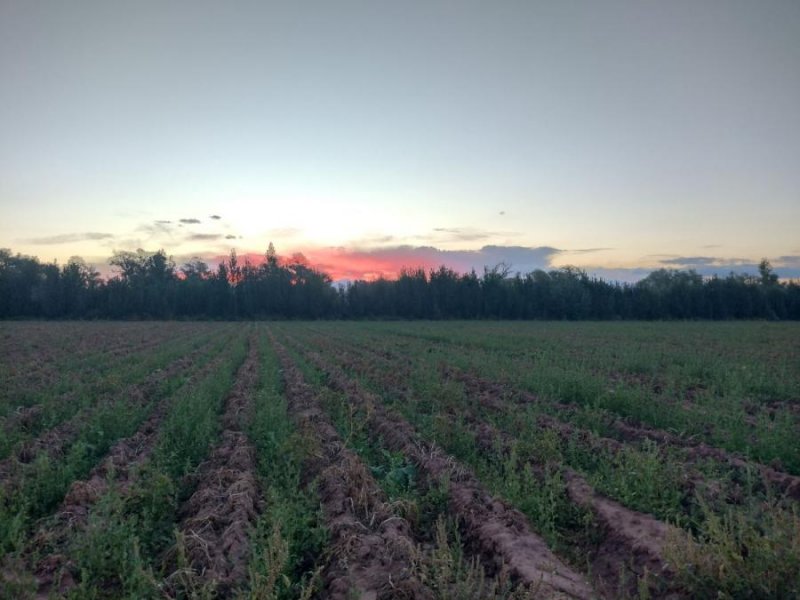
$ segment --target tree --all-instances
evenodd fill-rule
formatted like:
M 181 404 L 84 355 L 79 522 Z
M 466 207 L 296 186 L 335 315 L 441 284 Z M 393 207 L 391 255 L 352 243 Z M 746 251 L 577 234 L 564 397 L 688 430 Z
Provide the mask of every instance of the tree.
M 764 286 L 771 286 L 778 283 L 778 275 L 774 273 L 771 265 L 767 258 L 763 258 L 760 262 L 758 268 L 760 276 L 760 283 Z

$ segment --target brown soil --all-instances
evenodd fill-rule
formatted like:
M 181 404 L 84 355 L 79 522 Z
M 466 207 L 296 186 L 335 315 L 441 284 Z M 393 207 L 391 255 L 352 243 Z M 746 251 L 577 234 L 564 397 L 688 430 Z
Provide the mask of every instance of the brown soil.
M 764 464 L 749 460 L 739 455 L 720 448 L 710 446 L 694 438 L 686 438 L 664 431 L 638 424 L 634 425 L 620 419 L 614 419 L 610 424 L 619 435 L 622 440 L 639 442 L 651 440 L 660 444 L 683 448 L 689 457 L 699 461 L 710 459 L 741 469 L 756 469 L 770 486 L 776 490 L 795 500 L 800 500 L 800 477 L 789 474 Z M 484 399 L 481 403 L 490 408 L 504 409 L 508 407 L 497 398 L 513 398 L 519 403 L 542 403 L 535 395 L 519 390 L 510 390 L 508 386 L 486 380 L 450 367 L 445 367 L 444 371 L 449 376 L 457 379 L 465 384 L 470 392 L 480 394 Z M 575 428 L 554 418 L 542 415 L 538 417 L 540 424 L 554 429 L 563 435 L 573 435 Z M 611 449 L 622 444 L 609 438 L 596 438 Z M 569 404 L 558 404 L 569 412 L 578 408 Z
M 214 589 L 215 597 L 230 598 L 248 578 L 249 534 L 263 506 L 256 479 L 256 451 L 241 429 L 252 415 L 254 395 L 258 378 L 259 355 L 257 343 L 251 338 L 249 354 L 237 373 L 236 379 L 227 399 L 222 420 L 224 429 L 220 442 L 214 449 L 207 460 L 199 466 L 195 474 L 198 486 L 194 493 L 181 508 L 179 528 L 187 565 L 176 571 L 178 548 L 173 548 L 164 561 L 172 573 L 167 579 L 167 592 L 175 596 L 192 589 Z
M 172 550 L 165 560 L 172 573 L 167 579 L 167 588 L 173 597 L 188 589 L 213 588 L 216 597 L 229 598 L 247 580 L 249 553 L 249 534 L 263 506 L 255 475 L 257 462 L 255 450 L 243 432 L 227 430 L 222 435 L 222 441 L 212 452 L 208 460 L 199 467 L 197 477 L 200 481 L 198 488 L 181 509 L 179 527 L 187 564 L 185 568 L 177 570 L 177 548 Z
M 307 476 L 317 482 L 324 518 L 331 535 L 331 558 L 323 574 L 325 582 L 325 597 L 337 600 L 346 600 L 354 597 L 366 599 L 424 599 L 433 597 L 431 591 L 421 584 L 414 574 L 413 559 L 416 550 L 408 522 L 395 514 L 384 500 L 381 490 L 359 457 L 346 448 L 338 434 L 321 409 L 312 389 L 308 386 L 282 346 L 273 339 L 283 369 L 290 414 L 309 439 L 316 440 L 318 450 L 306 466 Z
M 572 502 L 591 511 L 602 530 L 602 540 L 591 556 L 591 574 L 596 586 L 611 598 L 622 590 L 634 597 L 637 592 L 637 578 L 651 577 L 650 597 L 675 597 L 679 590 L 671 582 L 675 574 L 670 568 L 663 552 L 669 535 L 679 535 L 678 530 L 647 514 L 632 510 L 598 493 L 580 474 L 565 466 L 562 470 L 565 481 L 567 495 Z M 476 434 L 476 440 L 480 448 L 486 451 L 510 452 L 513 441 L 509 435 L 484 422 L 471 421 L 471 426 Z M 531 462 L 528 466 L 541 475 L 544 471 L 543 465 Z
M 645 427 L 629 425 L 622 421 L 616 421 L 613 426 L 625 440 L 640 441 L 650 439 L 661 444 L 685 448 L 687 455 L 701 461 L 711 459 L 742 470 L 756 469 L 768 485 L 790 498 L 800 501 L 800 477 L 792 475 L 764 464 L 749 460 L 739 455 L 720 448 L 710 446 L 698 440 L 683 438 L 667 432 Z
M 411 425 L 399 416 L 388 413 L 376 397 L 361 389 L 357 382 L 349 379 L 338 369 L 327 364 L 317 354 L 309 353 L 308 357 L 328 374 L 328 382 L 331 387 L 347 394 L 352 401 L 363 408 L 368 417 L 371 433 L 393 451 L 399 451 L 415 462 L 423 474 L 432 481 L 448 480 L 449 484 L 449 508 L 462 522 L 464 539 L 495 573 L 505 568 L 516 581 L 528 586 L 538 586 L 537 597 L 548 598 L 557 597 L 592 598 L 596 595 L 584 577 L 565 565 L 551 552 L 542 539 L 531 531 L 524 515 L 503 501 L 491 496 L 473 475 L 438 448 L 419 439 Z
M 74 566 L 65 552 L 73 535 L 86 527 L 91 508 L 113 485 L 123 497 L 131 487 L 137 470 L 150 456 L 154 448 L 161 423 L 169 411 L 170 397 L 163 398 L 133 436 L 119 440 L 111 449 L 105 459 L 92 470 L 87 479 L 73 482 L 54 518 L 33 537 L 33 546 L 46 554 L 33 568 L 40 594 L 45 598 L 59 583 L 59 592 L 63 593 L 75 586 L 74 575 Z M 220 363 L 222 359 L 219 355 L 205 366 L 202 373 L 194 374 L 191 379 L 203 378 L 203 373 L 212 372 Z
M 564 471 L 568 496 L 572 502 L 591 510 L 598 522 L 602 525 L 604 536 L 592 563 L 592 573 L 596 580 L 610 592 L 624 588 L 633 597 L 637 591 L 637 578 L 648 576 L 655 578 L 650 591 L 652 597 L 675 597 L 677 589 L 669 584 L 675 575 L 664 556 L 668 536 L 677 534 L 677 530 L 649 515 L 628 509 L 617 502 L 598 494 L 584 478 L 567 467 Z
M 0 461 L 0 482 L 10 487 L 21 474 L 22 465 L 33 462 L 38 455 L 45 454 L 51 458 L 58 458 L 67 452 L 71 443 L 84 426 L 87 414 L 93 409 L 88 409 L 78 413 L 71 418 L 48 430 L 36 438 L 21 445 L 12 456 Z M 142 382 L 130 385 L 116 394 L 126 398 L 128 403 L 143 406 L 149 403 L 163 381 L 183 372 L 191 371 L 192 366 L 200 354 L 208 348 L 203 347 L 174 361 L 166 367 L 152 372 Z
M 6 389 L 0 391 L 0 399 L 8 399 L 9 404 L 18 403 L 21 398 L 23 406 L 0 420 L 7 430 L 16 427 L 17 414 L 24 407 L 26 398 L 30 399 L 34 392 L 59 384 L 65 376 L 63 365 L 68 356 L 71 363 L 77 358 L 78 364 L 65 375 L 71 379 L 80 380 L 85 377 L 92 377 L 95 372 L 97 358 L 103 356 L 111 356 L 115 359 L 107 365 L 107 370 L 113 368 L 128 356 L 143 353 L 156 346 L 163 344 L 168 333 L 153 330 L 142 333 L 139 339 L 125 338 L 121 340 L 113 335 L 91 335 L 78 339 L 50 339 L 46 343 L 37 346 L 37 353 L 25 358 L 14 354 L 0 357 L 0 362 L 12 365 L 5 381 Z M 69 400 L 75 392 L 68 392 L 52 401 L 60 402 Z

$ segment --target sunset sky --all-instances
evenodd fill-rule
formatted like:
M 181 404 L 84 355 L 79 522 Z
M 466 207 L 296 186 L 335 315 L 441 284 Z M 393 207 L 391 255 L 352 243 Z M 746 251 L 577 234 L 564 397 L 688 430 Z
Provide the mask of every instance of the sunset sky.
M 263 254 L 271 240 L 282 255 L 300 251 L 339 280 L 394 275 L 399 267 L 448 265 L 461 271 L 504 262 L 515 272 L 573 264 L 609 279 L 633 280 L 657 267 L 694 268 L 703 273 L 754 270 L 761 257 L 768 257 L 782 277 L 800 277 L 800 1 L 786 1 L 328 2 L 58 2 L 4 0 L 0 2 L 0 247 L 61 263 L 78 254 L 102 269 L 113 250 L 164 249 L 180 264 L 194 255 L 210 261 L 235 249 L 240 255 Z

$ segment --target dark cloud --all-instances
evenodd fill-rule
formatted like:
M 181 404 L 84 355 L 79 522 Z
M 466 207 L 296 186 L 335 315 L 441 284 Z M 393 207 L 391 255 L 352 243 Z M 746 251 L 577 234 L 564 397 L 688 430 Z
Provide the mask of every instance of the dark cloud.
M 614 248 L 610 247 L 599 247 L 595 248 L 573 249 L 563 251 L 564 253 L 577 254 L 585 254 L 605 251 L 614 250 Z
M 499 265 L 505 265 L 513 273 L 520 272 L 525 273 L 539 269 L 550 269 L 553 257 L 562 251 L 551 247 L 533 247 L 488 245 L 476 250 L 445 250 L 430 246 L 417 246 L 406 245 L 363 250 L 354 250 L 342 248 L 332 248 L 310 253 L 311 260 L 321 268 L 330 270 L 335 279 L 356 279 L 368 276 L 383 275 L 391 278 L 403 267 L 411 268 L 422 267 L 427 269 L 444 265 L 458 272 L 467 272 L 474 270 L 482 274 L 484 267 L 492 268 Z
M 225 236 L 225 239 L 229 240 L 233 239 L 237 239 L 237 236 L 235 235 L 229 234 Z
M 760 259 L 748 258 L 725 258 L 705 256 L 672 256 L 668 258 L 662 258 L 666 255 L 655 255 L 662 257 L 658 262 L 666 269 L 692 270 L 705 277 L 725 277 L 732 273 L 739 275 L 750 275 L 757 276 Z M 656 269 L 643 267 L 619 268 L 612 268 L 597 266 L 584 268 L 590 275 L 599 277 L 607 280 L 632 283 L 641 280 Z M 800 256 L 786 255 L 770 260 L 774 271 L 782 279 L 794 279 L 800 277 Z
M 362 240 L 363 243 L 370 244 L 385 244 L 396 240 L 395 236 L 391 235 L 386 235 L 384 236 L 379 236 Z
M 82 233 L 72 233 L 21 240 L 25 243 L 47 245 L 52 245 L 85 241 L 90 241 L 105 240 L 113 238 L 113 234 L 96 232 L 86 232 Z
M 191 235 L 186 236 L 185 241 L 212 241 L 222 239 L 223 236 L 221 234 L 201 233 L 189 234 Z
M 174 230 L 174 226 L 171 221 L 158 220 L 151 223 L 143 224 L 136 228 L 136 231 L 145 233 L 152 237 L 155 236 L 161 236 L 166 235 L 171 237 Z
M 674 257 L 658 261 L 669 268 L 690 269 L 704 276 L 709 277 L 713 276 L 724 277 L 731 273 L 757 275 L 761 258 L 726 258 L 703 256 L 688 256 L 684 257 Z M 800 277 L 800 256 L 787 255 L 778 257 L 774 259 L 769 259 L 775 272 L 783 279 Z M 597 273 L 605 272 L 601 267 Z
M 505 211 L 501 211 L 497 214 L 501 215 L 501 216 L 506 214 Z
M 515 232 L 500 232 L 484 230 L 466 227 L 438 227 L 433 229 L 431 234 L 416 235 L 412 239 L 418 240 L 435 244 L 447 242 L 472 241 L 486 240 L 490 238 L 495 238 L 499 236 L 514 236 L 519 234 Z
M 660 260 L 660 263 L 667 265 L 695 265 L 704 266 L 713 264 L 718 260 L 712 257 L 695 256 L 691 257 L 678 257 Z
M 360 249 L 376 249 L 376 247 L 382 247 L 386 244 L 394 241 L 396 246 L 401 242 L 396 236 L 390 235 L 377 235 L 372 237 L 366 237 L 354 240 L 350 243 L 350 247 Z
M 221 216 L 214 214 L 215 215 L 210 215 L 210 217 L 209 218 L 213 220 L 220 220 L 221 218 Z
M 183 224 L 199 224 L 202 222 L 198 219 L 194 218 L 183 218 L 178 221 Z
M 457 228 L 434 228 L 433 231 L 440 234 L 447 234 L 447 236 L 450 240 L 467 241 L 475 241 L 491 237 L 496 234 L 490 232 L 477 230 L 469 228 Z

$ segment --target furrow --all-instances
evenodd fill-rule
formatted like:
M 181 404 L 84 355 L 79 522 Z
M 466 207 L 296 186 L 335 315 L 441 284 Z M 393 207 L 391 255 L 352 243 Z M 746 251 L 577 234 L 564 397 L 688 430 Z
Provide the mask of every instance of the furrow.
M 538 597 L 551 598 L 566 596 L 576 598 L 592 598 L 596 595 L 584 576 L 576 572 L 559 560 L 550 550 L 542 539 L 531 530 L 524 515 L 500 499 L 492 497 L 483 487 L 476 477 L 434 445 L 422 441 L 408 422 L 384 408 L 379 398 L 361 388 L 358 383 L 348 378 L 338 369 L 327 364 L 317 355 L 310 353 L 308 358 L 328 375 L 328 383 L 332 388 L 344 393 L 368 415 L 370 431 L 392 450 L 401 452 L 414 462 L 432 480 L 447 480 L 449 484 L 449 508 L 462 519 L 465 538 L 496 571 L 506 567 L 515 579 L 525 585 L 538 587 Z
M 408 522 L 395 514 L 383 499 L 380 489 L 360 458 L 347 448 L 322 410 L 314 393 L 281 345 L 273 339 L 275 349 L 281 363 L 290 413 L 300 429 L 318 444 L 316 455 L 307 466 L 308 476 L 317 480 L 325 520 L 331 536 L 330 561 L 324 573 L 326 596 L 335 600 L 345 600 L 353 597 L 366 598 L 433 598 L 432 594 L 413 574 L 414 543 Z

